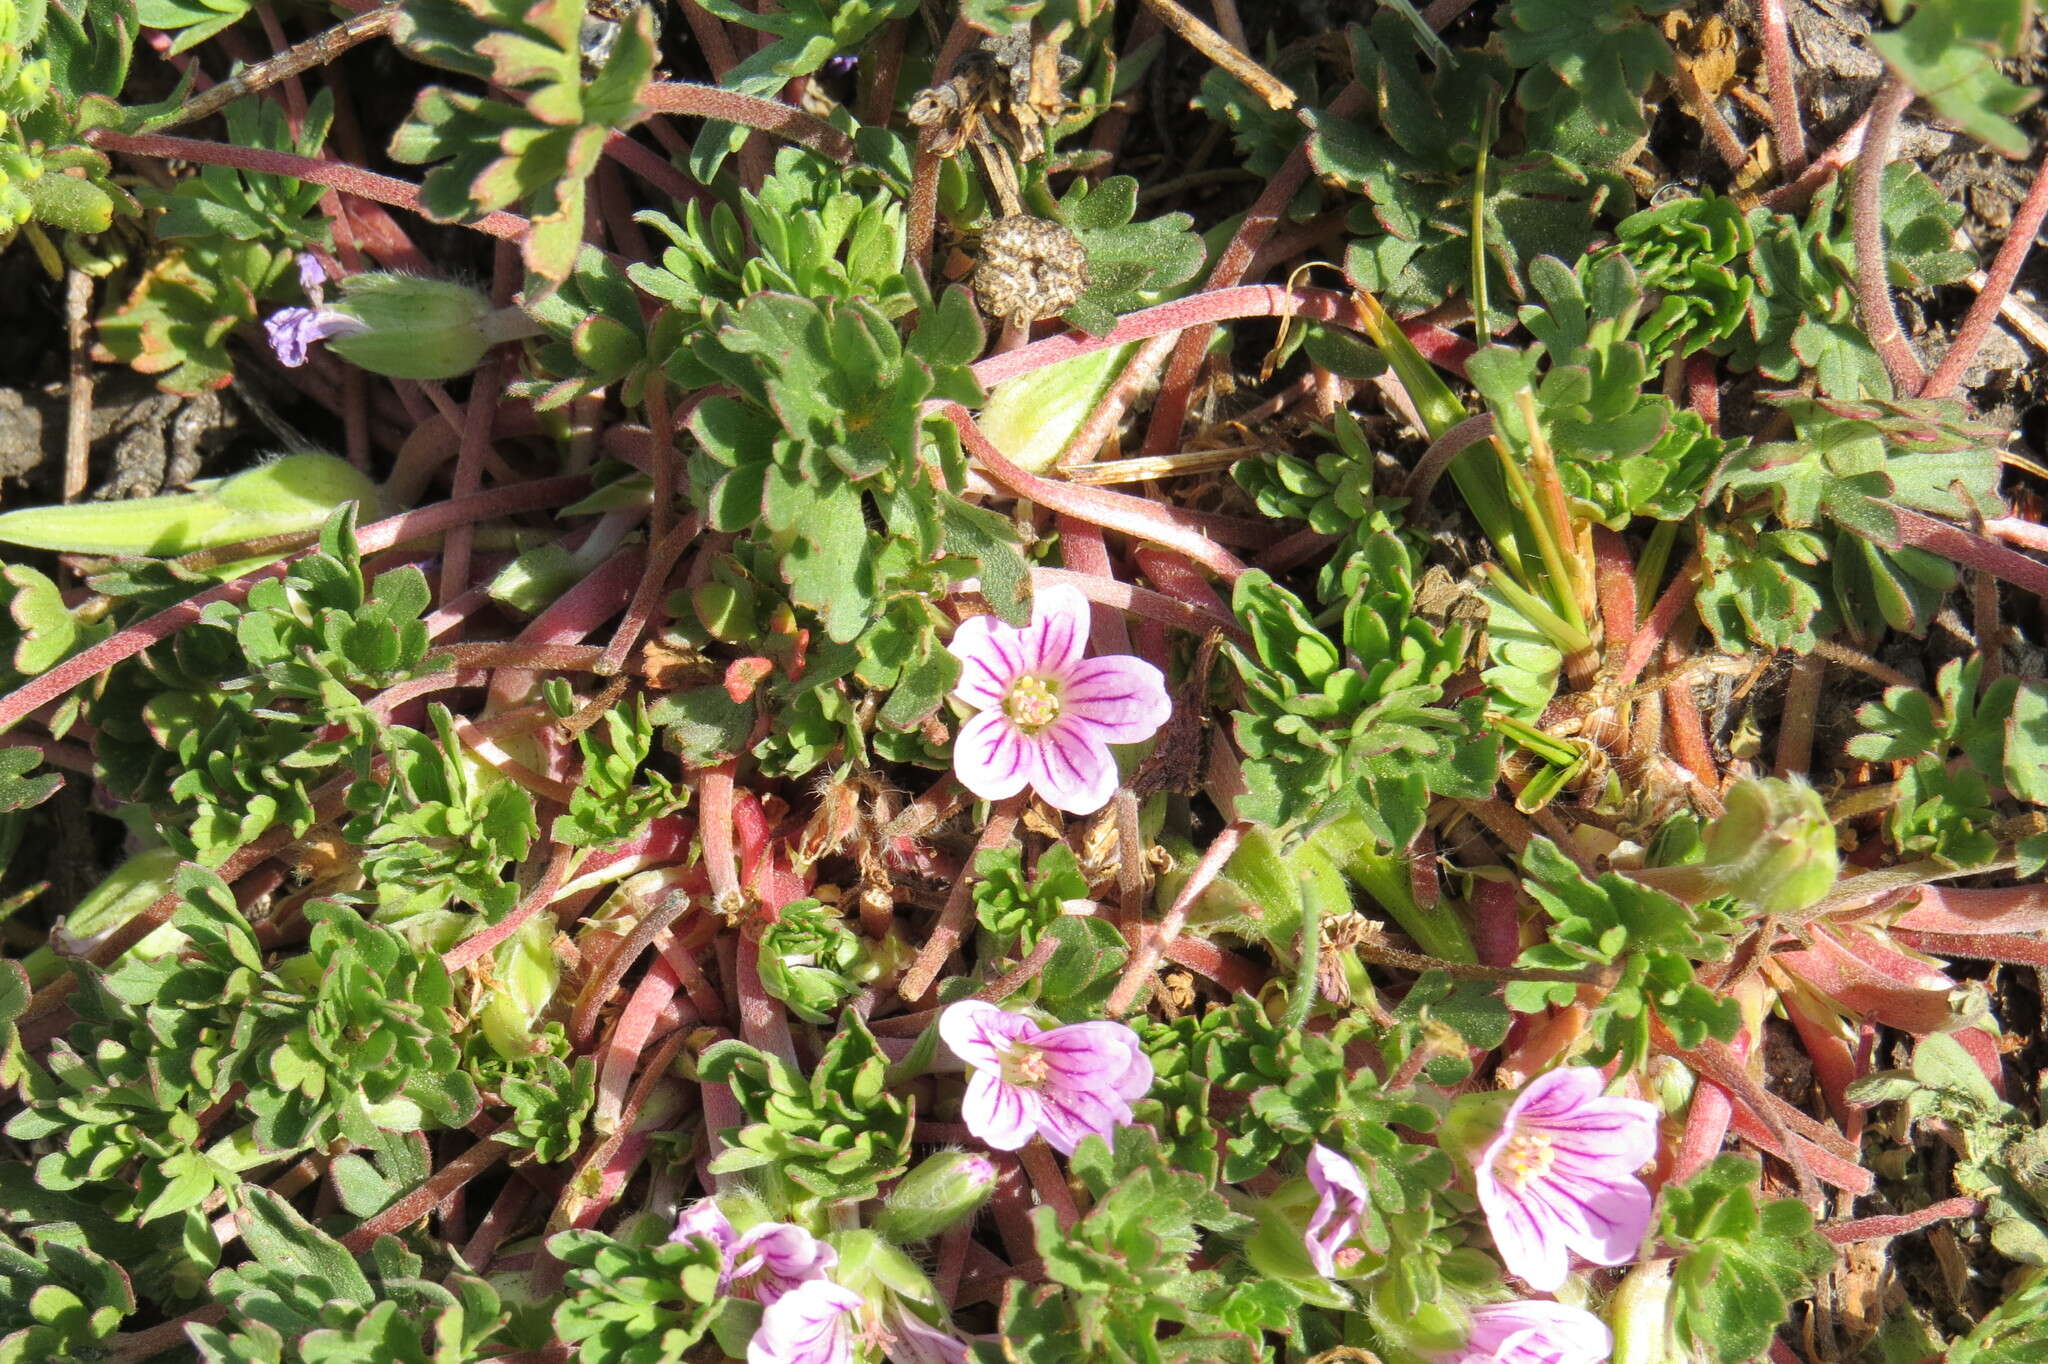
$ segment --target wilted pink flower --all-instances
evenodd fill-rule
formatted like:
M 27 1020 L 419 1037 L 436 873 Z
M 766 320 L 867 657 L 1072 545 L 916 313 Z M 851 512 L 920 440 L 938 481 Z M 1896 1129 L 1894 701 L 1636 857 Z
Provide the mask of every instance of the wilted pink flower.
M 1526 1300 L 1474 1307 L 1470 1312 L 1470 1330 L 1465 1345 L 1454 1353 L 1439 1357 L 1439 1364 L 1602 1364 L 1612 1352 L 1612 1334 L 1604 1322 L 1584 1310 L 1548 1300 Z
M 683 1211 L 669 1240 L 680 1241 L 694 1235 L 710 1240 L 722 1256 L 719 1293 L 750 1297 L 767 1307 L 803 1284 L 824 1280 L 837 1263 L 837 1251 L 799 1225 L 774 1222 L 759 1223 L 742 1234 L 736 1231 L 714 1200 L 706 1199 Z
M 1160 728 L 1172 711 L 1161 672 L 1151 664 L 1126 654 L 1084 659 L 1090 621 L 1088 601 L 1071 587 L 1055 586 L 1035 591 L 1032 623 L 1023 630 L 982 614 L 961 623 L 948 647 L 962 663 L 962 674 L 951 695 L 978 713 L 959 732 L 954 745 L 954 770 L 961 783 L 983 800 L 1004 799 L 1031 786 L 1050 806 L 1085 815 L 1104 807 L 1116 789 L 1119 771 L 1108 745 L 1143 742 Z
M 929 1324 L 910 1310 L 892 1299 L 891 1308 L 884 1313 L 881 1344 L 886 1358 L 893 1364 L 968 1364 L 970 1354 L 968 1344 L 947 1330 Z
M 747 1354 L 748 1364 L 848 1364 L 852 1357 L 853 1324 L 849 1316 L 863 1305 L 861 1296 L 826 1279 L 815 1279 L 797 1286 L 768 1305 L 750 1341 Z
M 1029 1019 L 980 1000 L 965 1000 L 949 1006 L 939 1017 L 939 1034 L 955 1054 L 974 1068 L 961 1109 L 969 1130 L 996 1150 L 1016 1150 L 1038 1135 L 1069 1156 L 1091 1132 L 1111 1141 L 1115 1127 L 1132 1122 L 1131 1102 L 1149 1090 L 1154 1071 L 1133 1030 L 1118 1022 L 1086 1022 L 1042 1030 Z
M 1307 1161 L 1307 1175 L 1320 1200 L 1304 1232 L 1304 1245 L 1317 1272 L 1333 1278 L 1339 1267 L 1336 1256 L 1340 1248 L 1357 1234 L 1362 1213 L 1368 1205 L 1368 1194 L 1360 1171 L 1350 1159 L 1320 1143 L 1313 1146 Z
M 1656 1155 L 1658 1110 L 1644 1101 L 1602 1097 L 1603 1080 L 1598 1069 L 1579 1067 L 1553 1070 L 1535 1079 L 1512 1101 L 1499 1130 L 1474 1164 L 1478 1195 L 1497 1248 L 1508 1269 L 1538 1290 L 1553 1291 L 1565 1282 L 1573 1251 L 1601 1265 L 1628 1262 L 1639 1246 L 1651 1220 L 1653 1198 L 1634 1173 Z
M 355 317 L 323 306 L 326 274 L 317 257 L 306 251 L 298 257 L 297 276 L 313 307 L 286 307 L 272 314 L 264 323 L 269 344 L 280 361 L 287 367 L 297 367 L 306 363 L 309 347 L 316 342 L 338 336 L 353 335 L 369 330 L 367 324 Z

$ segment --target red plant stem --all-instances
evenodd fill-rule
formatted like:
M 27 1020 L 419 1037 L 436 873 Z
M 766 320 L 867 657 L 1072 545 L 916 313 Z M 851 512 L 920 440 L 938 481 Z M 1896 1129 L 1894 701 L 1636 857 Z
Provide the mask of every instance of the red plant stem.
M 206 606 L 222 601 L 239 602 L 256 583 L 286 574 L 290 560 L 281 560 L 183 601 L 121 631 L 0 698 L 0 733 L 4 733 L 40 707 L 63 696 L 77 686 L 199 621 Z M 357 536 L 358 551 L 365 556 L 460 525 L 562 504 L 566 499 L 587 487 L 587 478 L 572 476 L 509 486 L 471 498 L 451 500 L 404 513 L 359 529 Z
M 1627 546 L 1618 533 L 1597 525 L 1591 533 L 1595 562 L 1595 584 L 1605 648 L 1611 651 L 1626 649 L 1635 635 L 1637 610 L 1633 561 Z
M 1659 598 L 1639 632 L 1632 641 L 1618 671 L 1615 684 L 1619 688 L 1627 688 L 1647 665 L 1656 648 L 1669 634 L 1681 613 L 1691 604 L 1698 590 L 1699 565 L 1696 557 L 1687 564 Z
M 1947 352 L 1917 394 L 1924 400 L 1951 396 L 1991 330 L 2001 306 L 2009 295 L 2048 214 L 2048 158 L 2038 167 L 2028 193 L 2016 211 L 1982 287 Z
M 1253 565 L 1276 577 L 1280 577 L 1336 544 L 1340 538 L 1305 527 L 1277 542 L 1268 550 L 1254 558 Z
M 986 387 L 1085 354 L 1191 328 L 1242 319 L 1289 316 L 1336 323 L 1356 331 L 1362 329 L 1362 319 L 1349 297 L 1331 290 L 1261 284 L 1213 290 L 1142 309 L 1122 317 L 1106 337 L 1093 337 L 1077 332 L 1064 332 L 980 361 L 972 367 L 975 377 Z
M 906 263 L 908 268 L 920 274 L 929 275 L 937 215 L 938 185 L 942 160 L 930 147 L 928 137 L 921 134 L 917 142 L 907 214 Z M 959 59 L 979 36 L 962 14 L 956 17 L 934 60 L 932 79 L 934 87 L 941 86 L 950 78 Z
M 1899 942 L 1921 951 L 1947 956 L 2048 969 L 2048 943 L 2036 935 L 2006 934 L 1954 934 L 1908 930 L 1894 930 L 1894 935 Z
M 1427 498 L 1452 461 L 1466 450 L 1493 436 L 1497 427 L 1492 413 L 1483 413 L 1468 418 L 1455 424 L 1427 448 L 1402 487 L 1401 495 L 1415 503 Z
M 1787 15 L 1784 0 L 1758 0 L 1757 14 L 1768 82 L 1768 95 L 1773 139 L 1781 161 L 1789 173 L 1796 177 L 1809 163 L 1809 152 L 1798 104 L 1798 97 L 1788 37 Z
M 1171 599 L 1192 609 L 1220 619 L 1228 619 L 1230 610 L 1228 605 L 1184 557 L 1173 552 L 1140 546 L 1132 555 L 1139 569 L 1156 583 Z
M 1249 637 L 1228 613 L 1214 613 L 1193 604 L 1147 588 L 1126 584 L 1114 579 L 1065 569 L 1033 568 L 1032 579 L 1035 587 L 1066 585 L 1076 589 L 1091 602 L 1199 635 L 1220 629 L 1249 645 Z
M 1902 542 L 1934 554 L 1966 567 L 1982 571 L 2048 600 L 2048 565 L 1972 532 L 1908 508 L 1893 506 Z
M 1719 434 L 1720 396 L 1716 359 L 1702 350 L 1686 359 L 1683 373 L 1687 392 L 1688 407 L 1704 421 L 1710 433 Z
M 1907 1213 L 1866 1217 L 1843 1222 L 1821 1224 L 1814 1229 L 1837 1246 L 1877 1239 L 1886 1239 L 1919 1231 L 1941 1221 L 1976 1216 L 1983 1212 L 1985 1205 L 1979 1200 L 1967 1197 L 1953 1197 Z
M 1248 211 L 1235 234 L 1218 257 L 1205 282 L 1205 292 L 1215 292 L 1238 284 L 1244 277 L 1258 251 L 1276 227 L 1310 171 L 1307 138 L 1295 148 Z M 1151 416 L 1143 446 L 1144 454 L 1161 454 L 1177 447 L 1195 382 L 1214 328 L 1204 324 L 1185 332 L 1176 345 Z M 1347 118 L 1364 106 L 1368 92 L 1356 82 L 1351 82 L 1332 100 L 1323 117 Z
M 1246 958 L 1230 952 L 1203 938 L 1181 936 L 1169 941 L 1162 950 L 1164 960 L 1192 971 L 1232 992 L 1255 997 L 1266 983 L 1269 973 Z
M 518 932 L 525 923 L 551 903 L 567 873 L 570 861 L 577 850 L 569 844 L 558 844 L 540 879 L 523 900 L 503 919 L 457 944 L 442 955 L 444 969 L 452 974 L 473 964 Z
M 1694 794 L 1710 806 L 1719 804 L 1720 776 L 1707 740 L 1701 715 L 1690 683 L 1682 678 L 1675 678 L 1663 687 L 1665 733 L 1672 754 L 1700 783 Z M 1673 668 L 1683 662 L 1684 653 L 1674 642 L 1666 642 L 1665 666 Z M 1719 813 L 1710 808 L 1707 813 Z
M 533 1196 L 532 1188 L 519 1180 L 511 1180 L 502 1188 L 476 1229 L 460 1251 L 463 1262 L 479 1274 L 487 1270 L 498 1249 L 525 1211 Z
M 1064 1232 L 1077 1224 L 1080 1215 L 1070 1188 L 1049 1147 L 1041 1140 L 1033 1140 L 1019 1152 L 1020 1162 L 1041 1203 L 1052 1208 L 1059 1228 Z
M 734 779 L 737 762 L 729 760 L 704 772 L 700 778 L 699 799 L 701 814 L 700 832 L 706 873 L 716 909 L 724 913 L 735 913 L 745 903 L 734 846 Z
M 654 82 L 643 89 L 638 101 L 650 112 L 719 120 L 751 128 L 802 146 L 843 165 L 854 159 L 852 140 L 820 118 L 786 104 L 715 86 L 681 82 Z
M 2048 528 L 2020 518 L 2009 517 L 1993 519 L 1984 523 L 1984 529 L 1990 536 L 2040 552 L 2048 553 Z
M 603 1050 L 598 1089 L 593 1110 L 593 1123 L 597 1131 L 615 1131 L 634 1072 L 664 1008 L 674 997 L 679 981 L 665 960 L 658 959 L 636 987 L 617 1020 Z
M 236 146 L 160 134 L 127 135 L 97 128 L 86 133 L 83 140 L 100 149 L 163 159 L 180 159 L 198 164 L 217 165 L 290 177 L 379 203 L 425 215 L 417 185 L 352 166 L 261 148 Z M 508 241 L 523 239 L 530 225 L 526 218 L 503 211 L 493 211 L 463 225 Z
M 425 1182 L 341 1238 L 341 1243 L 347 1251 L 358 1254 L 369 1249 L 380 1236 L 395 1233 L 423 1217 L 446 1198 L 511 1154 L 515 1148 L 491 1137 L 485 1137 L 436 1171 Z
M 109 1338 L 103 1346 L 108 1364 L 137 1364 L 179 1347 L 191 1348 L 186 1330 L 188 1325 L 214 1325 L 226 1319 L 228 1308 L 225 1304 L 215 1303 L 204 1306 L 184 1315 L 139 1331 L 122 1333 Z
M 615 132 L 608 137 L 604 147 L 605 154 L 671 200 L 684 204 L 709 197 L 708 191 L 681 173 L 667 160 L 623 132 Z
M 595 1034 L 601 1011 L 620 981 L 645 950 L 690 908 L 692 898 L 684 888 L 670 887 L 644 912 L 626 935 L 606 957 L 580 992 L 570 1020 L 569 1038 L 577 1048 L 585 1047 Z M 671 976 L 671 987 L 679 982 L 679 978 Z
M 1106 1015 L 1113 1019 L 1127 1011 L 1150 984 L 1166 947 L 1179 937 L 1194 904 L 1222 872 L 1250 826 L 1240 821 L 1227 826 L 1210 842 L 1158 925 L 1143 936 L 1105 1006 Z
M 1787 680 L 1772 774 L 1779 777 L 1804 776 L 1810 772 L 1817 714 L 1828 662 L 1815 654 L 1796 659 Z
M 1141 499 L 1081 485 L 1043 479 L 1016 466 L 981 433 L 967 410 L 956 403 L 943 403 L 938 409 L 954 422 L 969 453 L 993 479 L 1014 492 L 1056 512 L 1177 550 L 1221 576 L 1232 580 L 1244 571 L 1244 565 L 1226 550 L 1195 529 L 1173 509 Z
M 1899 118 L 1914 97 L 1914 90 L 1895 75 L 1887 76 L 1872 104 L 1870 126 L 1857 160 L 1850 204 L 1856 265 L 1854 274 L 1860 322 L 1895 383 L 1908 392 L 1918 391 L 1928 376 L 1903 336 L 1890 286 L 1881 210 L 1882 183 Z
M 665 590 L 675 563 L 702 531 L 702 518 L 693 513 L 681 521 L 655 546 L 625 616 L 594 670 L 601 676 L 614 676 L 623 669 L 629 653 L 652 618 Z
M 502 387 L 503 361 L 495 355 L 486 360 L 474 379 L 463 416 L 459 448 L 450 492 L 455 498 L 477 495 L 482 489 L 482 463 L 490 437 L 491 417 Z M 441 559 L 439 600 L 452 601 L 470 585 L 474 524 L 454 527 L 445 539 Z
M 1009 842 L 1024 808 L 1026 797 L 1021 795 L 997 803 L 962 873 L 956 878 L 931 933 L 899 983 L 897 992 L 907 1003 L 919 1000 L 931 989 L 941 969 L 959 943 L 969 920 L 974 879 L 970 872 L 974 861 L 983 852 L 999 849 Z
M 1803 211 L 1815 192 L 1831 178 L 1854 161 L 1861 149 L 1869 127 L 1871 113 L 1867 107 L 1843 134 L 1795 179 L 1765 194 L 1761 200 L 1764 206 L 1778 212 L 1797 214 Z

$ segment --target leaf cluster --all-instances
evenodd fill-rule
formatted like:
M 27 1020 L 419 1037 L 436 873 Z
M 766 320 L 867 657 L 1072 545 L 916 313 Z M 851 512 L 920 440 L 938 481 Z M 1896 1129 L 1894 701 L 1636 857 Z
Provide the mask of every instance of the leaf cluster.
M 649 768 L 642 778 L 642 769 L 653 750 L 654 732 L 642 697 L 636 695 L 629 706 L 614 706 L 576 735 L 584 763 L 567 812 L 556 820 L 550 832 L 554 842 L 582 847 L 601 847 L 633 836 L 654 820 L 679 808 L 687 798 L 666 776 Z
M 729 1147 L 713 1161 L 713 1173 L 761 1170 L 763 1178 L 787 1181 L 797 1196 L 829 1200 L 873 1198 L 881 1183 L 902 1173 L 908 1166 L 914 1102 L 887 1086 L 888 1059 L 858 1015 L 848 1014 L 806 1082 L 781 1058 L 734 1040 L 717 1043 L 702 1054 L 698 1068 L 704 1080 L 728 1082 L 749 1122 L 725 1137 Z
M 1155 301 L 1194 278 L 1203 266 L 1207 254 L 1201 238 L 1191 230 L 1192 217 L 1182 212 L 1140 222 L 1132 222 L 1137 206 L 1138 184 L 1131 176 L 1112 176 L 1091 187 L 1085 177 L 1077 177 L 1059 203 L 1060 217 L 1080 240 L 1087 254 L 1088 282 L 1083 294 L 1060 317 L 1069 325 L 1095 336 L 1108 335 L 1120 315 Z
M 1696 982 L 1693 964 L 1726 959 L 1732 949 L 1729 937 L 1740 923 L 1716 901 L 1688 907 L 1667 894 L 1609 871 L 1592 881 L 1549 840 L 1540 836 L 1531 840 L 1522 857 L 1523 887 L 1549 917 L 1548 941 L 1525 949 L 1517 965 L 1558 970 L 1595 966 L 1616 967 L 1612 980 L 1603 983 L 1587 1026 L 1596 1043 L 1591 1058 L 1603 1063 L 1619 1054 L 1628 1068 L 1639 1065 L 1649 1056 L 1651 1016 L 1661 1020 L 1683 1047 L 1696 1047 L 1708 1037 L 1731 1041 L 1740 1026 L 1739 1005 Z M 1576 984 L 1523 980 L 1507 985 L 1508 1006 L 1525 1013 L 1578 998 Z
M 1189 1262 L 1202 1243 L 1200 1232 L 1229 1235 L 1250 1225 L 1205 1180 L 1174 1168 L 1148 1129 L 1128 1126 L 1118 1129 L 1114 1151 L 1095 1138 L 1083 1142 L 1071 1165 L 1093 1196 L 1091 1211 L 1075 1225 L 1062 1229 L 1052 1208 L 1040 1207 L 1033 1214 L 1036 1244 L 1050 1282 L 1040 1287 L 1011 1282 L 1002 1307 L 1002 1344 L 979 1347 L 977 1358 L 1050 1364 L 1053 1359 L 1118 1362 L 1257 1360 L 1261 1355 L 1256 1329 L 1248 1335 L 1229 1320 L 1239 1287 L 1214 1270 L 1194 1270 Z M 1161 1329 L 1174 1327 L 1168 1339 L 1160 1339 Z
M 1019 954 L 1030 953 L 1040 937 L 1061 915 L 1064 901 L 1088 898 L 1089 887 L 1071 847 L 1056 843 L 1039 856 L 1030 876 L 1025 875 L 1021 852 L 1014 848 L 991 849 L 977 855 L 974 865 L 973 903 L 980 925 L 1000 945 Z
M 1791 1304 L 1807 1296 L 1836 1259 L 1833 1247 L 1815 1230 L 1811 1212 L 1795 1198 L 1760 1200 L 1757 1189 L 1762 1170 L 1753 1160 L 1725 1153 L 1686 1181 L 1666 1186 L 1660 1206 L 1659 1234 L 1680 1253 L 1673 1271 L 1675 1327 L 1697 1358 L 1720 1364 L 1739 1364 L 1764 1355 Z
M 1810 651 L 1815 630 L 1846 627 L 1856 638 L 1871 639 L 1884 628 L 1923 634 L 1957 577 L 1952 563 L 1905 544 L 1899 523 L 1900 507 L 1960 520 L 1998 514 L 1998 436 L 1948 401 L 1850 400 L 1780 395 L 1776 400 L 1794 424 L 1792 440 L 1745 446 L 1726 462 L 1709 493 L 1728 510 L 1703 533 L 1700 615 L 1725 649 L 1747 641 Z
M 758 961 L 762 986 L 771 996 L 784 1002 L 796 1016 L 816 1025 L 830 1022 L 839 1005 L 880 972 L 862 939 L 836 914 L 816 900 L 805 899 L 783 906 L 776 921 L 763 928 Z
M 1277 829 L 1295 828 L 1344 813 L 1357 813 L 1389 847 L 1406 847 L 1419 827 L 1430 795 L 1482 795 L 1492 787 L 1498 765 L 1498 739 L 1485 733 L 1479 697 L 1452 708 L 1443 704 L 1445 683 L 1462 665 L 1469 641 L 1461 622 L 1439 631 L 1414 614 L 1415 556 L 1391 533 L 1371 535 L 1339 573 L 1341 635 L 1332 640 L 1295 596 L 1256 569 L 1238 578 L 1232 608 L 1252 638 L 1252 650 L 1225 644 L 1243 685 L 1246 708 L 1232 714 L 1248 791 L 1237 803 L 1240 816 Z
M 1348 220 L 1359 237 L 1349 248 L 1344 267 L 1354 286 L 1375 293 L 1395 314 L 1408 315 L 1439 306 L 1450 296 L 1486 297 L 1489 332 L 1513 323 L 1505 302 L 1527 297 L 1525 264 L 1540 255 L 1574 260 L 1592 244 L 1595 221 L 1610 201 L 1626 205 L 1632 197 L 1625 181 L 1608 168 L 1637 140 L 1633 133 L 1600 132 L 1579 110 L 1559 120 L 1533 118 L 1522 149 L 1495 146 L 1501 103 L 1513 79 L 1508 61 L 1483 51 L 1460 51 L 1448 66 L 1427 62 L 1412 29 L 1399 15 L 1383 9 L 1368 26 L 1348 30 L 1355 77 L 1370 93 L 1369 114 L 1354 119 L 1324 117 L 1309 143 L 1310 164 L 1325 180 L 1366 196 Z M 1485 278 L 1474 287 L 1474 259 L 1484 259 Z M 1474 255 L 1475 216 L 1485 239 Z
M 712 1324 L 722 1305 L 718 1285 L 723 1266 L 720 1251 L 702 1238 L 648 1245 L 627 1241 L 593 1230 L 568 1230 L 549 1238 L 548 1251 L 568 1266 L 563 1299 L 553 1313 L 556 1338 L 573 1347 L 579 1364 L 679 1364 Z
M 619 36 L 598 71 L 586 77 L 580 39 L 586 10 L 580 0 L 551 0 L 532 6 L 514 0 L 423 0 L 405 5 L 391 31 L 394 42 L 420 62 L 478 79 L 519 97 L 518 102 L 431 85 L 422 91 L 388 150 L 401 163 L 431 166 L 422 183 L 421 205 L 432 218 L 459 223 L 518 204 L 533 223 L 522 245 L 525 266 L 538 282 L 532 293 L 543 294 L 568 275 L 578 259 L 585 222 L 586 185 L 606 138 L 638 119 L 640 94 L 652 76 L 656 56 L 651 16 L 637 8 L 620 25 Z

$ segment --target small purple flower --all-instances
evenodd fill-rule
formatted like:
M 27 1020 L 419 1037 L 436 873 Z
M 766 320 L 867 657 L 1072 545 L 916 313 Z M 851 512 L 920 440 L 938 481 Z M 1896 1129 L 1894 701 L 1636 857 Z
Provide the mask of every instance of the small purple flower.
M 1540 1291 L 1553 1291 L 1564 1284 L 1573 1251 L 1596 1263 L 1615 1266 L 1631 1259 L 1652 1220 L 1652 1196 L 1634 1173 L 1656 1155 L 1658 1110 L 1646 1101 L 1602 1097 L 1603 1079 L 1596 1068 L 1576 1067 L 1550 1071 L 1530 1083 L 1511 1103 L 1499 1130 L 1474 1163 L 1477 1191 L 1498 1251 L 1509 1270 Z
M 309 347 L 314 343 L 334 337 L 360 334 L 369 330 L 365 323 L 349 315 L 327 308 L 295 307 L 281 309 L 271 315 L 264 324 L 269 344 L 280 361 L 287 367 L 298 367 L 306 363 Z
M 311 252 L 301 252 L 297 259 L 298 280 L 313 306 L 283 308 L 272 314 L 264 323 L 269 345 L 285 367 L 300 367 L 306 362 L 310 346 L 317 342 L 339 336 L 355 335 L 369 330 L 368 325 L 354 316 L 324 307 L 324 285 L 328 277 L 320 261 Z
M 852 1357 L 853 1332 L 850 1315 L 864 1305 L 861 1296 L 826 1279 L 816 1279 L 797 1286 L 768 1305 L 748 1345 L 747 1364 L 849 1364 Z
M 669 1239 L 676 1242 L 695 1235 L 709 1240 L 722 1256 L 719 1293 L 750 1297 L 767 1307 L 807 1283 L 824 1280 L 837 1263 L 837 1251 L 803 1228 L 790 1223 L 764 1222 L 739 1234 L 713 1200 L 704 1199 L 683 1212 Z
M 1085 1022 L 1043 1030 L 1027 1018 L 984 1001 L 968 1000 L 950 1005 L 940 1016 L 939 1033 L 953 1052 L 973 1068 L 961 1111 L 969 1130 L 994 1149 L 1017 1150 L 1038 1134 L 1064 1154 L 1071 1156 L 1083 1138 L 1093 1133 L 1111 1141 L 1115 1128 L 1132 1122 L 1131 1102 L 1145 1095 L 1154 1073 L 1133 1029 L 1116 1022 Z
M 967 1364 L 971 1357 L 968 1345 L 950 1332 L 930 1324 L 892 1298 L 890 1307 L 884 1314 L 883 1351 L 890 1364 Z
M 1307 1175 L 1320 1200 L 1304 1232 L 1304 1245 L 1317 1272 L 1326 1277 L 1334 1277 L 1339 1269 L 1339 1249 L 1357 1234 L 1361 1218 L 1368 1205 L 1368 1194 L 1360 1171 L 1349 1158 L 1318 1143 L 1312 1147 L 1307 1163 Z
M 1583 1310 L 1552 1301 L 1526 1300 L 1479 1306 L 1470 1310 L 1470 1330 L 1465 1345 L 1454 1353 L 1439 1357 L 1438 1364 L 1602 1364 L 1610 1355 L 1613 1342 L 1611 1331 L 1600 1319 Z
M 978 713 L 961 728 L 954 745 L 954 770 L 961 783 L 982 799 L 1003 800 L 1031 786 L 1048 804 L 1073 814 L 1089 814 L 1103 807 L 1117 788 L 1119 770 L 1108 745 L 1137 743 L 1152 737 L 1172 712 L 1162 673 L 1151 664 L 1126 654 L 1084 659 L 1090 624 L 1089 605 L 1077 590 L 1060 585 L 1035 592 L 1031 625 L 1020 629 L 983 614 L 961 623 L 948 647 L 963 665 L 953 697 Z

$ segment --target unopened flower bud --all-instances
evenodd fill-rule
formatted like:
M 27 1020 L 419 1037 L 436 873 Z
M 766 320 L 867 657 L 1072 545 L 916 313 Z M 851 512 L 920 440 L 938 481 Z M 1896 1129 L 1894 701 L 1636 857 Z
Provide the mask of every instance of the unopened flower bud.
M 1706 863 L 1717 868 L 1724 891 L 1768 914 L 1789 914 L 1811 907 L 1825 897 L 1836 882 L 1841 861 L 1832 822 L 1818 793 L 1802 782 L 1778 777 L 1738 781 L 1726 794 L 1726 812 L 1709 827 L 1705 836 Z
M 498 948 L 492 959 L 489 996 L 478 1015 L 486 1039 L 497 1053 L 508 1060 L 526 1059 L 542 1049 L 533 1029 L 554 995 L 560 980 L 560 963 L 553 948 L 554 920 L 543 914 L 532 919 Z
M 362 330 L 329 338 L 329 347 L 353 364 L 388 377 L 421 380 L 454 378 L 475 369 L 493 343 L 535 333 L 531 321 L 516 310 L 493 310 L 485 295 L 465 284 L 388 273 L 366 273 L 340 281 L 341 301 L 332 311 L 362 323 Z
M 997 1177 L 996 1166 L 987 1156 L 977 1152 L 947 1151 L 932 1155 L 910 1172 L 887 1198 L 875 1228 L 893 1241 L 922 1241 L 938 1235 L 973 1216 L 992 1197 Z

